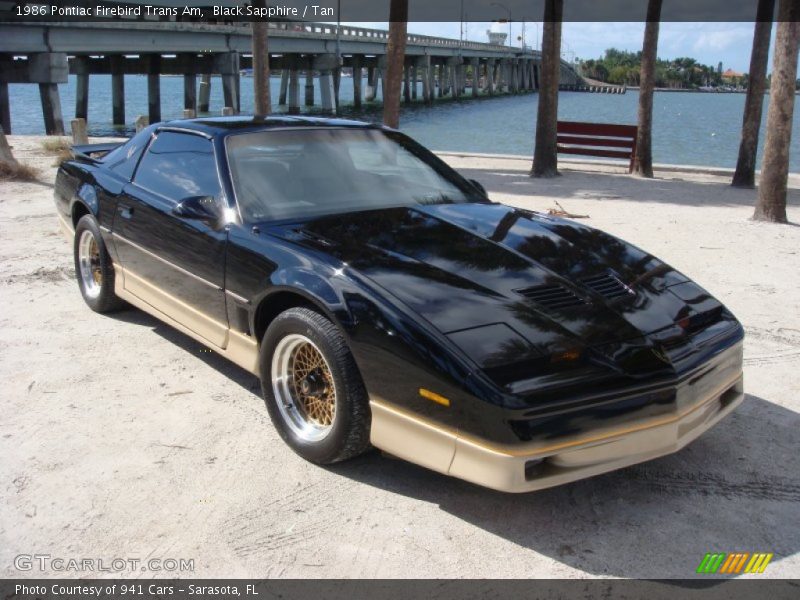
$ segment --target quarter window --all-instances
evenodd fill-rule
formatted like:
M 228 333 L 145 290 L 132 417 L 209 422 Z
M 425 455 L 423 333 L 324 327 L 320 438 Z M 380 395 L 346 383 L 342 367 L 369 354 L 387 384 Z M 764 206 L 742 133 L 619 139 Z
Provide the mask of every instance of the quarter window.
M 149 140 L 150 135 L 150 131 L 143 131 L 136 135 L 126 143 L 107 154 L 102 160 L 112 170 L 128 181 L 132 178 L 137 163 L 141 155 Z
M 213 149 L 211 141 L 201 136 L 167 131 L 159 133 L 150 145 L 137 168 L 134 181 L 137 185 L 176 201 L 192 196 L 210 196 L 216 198 L 221 193 Z

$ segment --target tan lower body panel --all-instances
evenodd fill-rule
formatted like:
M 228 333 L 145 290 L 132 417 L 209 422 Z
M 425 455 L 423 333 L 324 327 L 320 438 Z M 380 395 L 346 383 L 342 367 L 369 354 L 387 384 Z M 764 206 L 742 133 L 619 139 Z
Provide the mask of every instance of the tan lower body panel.
M 193 332 L 199 335 L 207 342 L 220 347 L 224 347 L 229 329 L 227 325 L 213 319 L 166 292 L 154 284 L 127 269 L 115 265 L 115 272 L 123 271 L 124 283 L 123 290 L 132 294 L 180 323 Z
M 623 429 L 601 431 L 594 434 L 549 445 L 499 446 L 461 434 L 457 431 L 427 421 L 377 398 L 371 399 L 372 420 L 371 443 L 387 453 L 442 473 L 505 492 L 527 492 L 559 485 L 646 461 L 678 451 L 709 429 L 741 403 L 744 397 L 741 375 L 737 380 L 730 382 L 682 413 L 671 417 L 646 420 Z M 540 460 L 528 474 L 526 470 L 527 463 Z
M 162 290 L 157 286 L 132 272 L 115 263 L 115 294 L 122 299 L 162 321 L 208 347 L 254 375 L 259 376 L 258 358 L 259 354 L 258 345 L 251 337 L 232 330 L 226 325 L 211 318 Z M 70 243 L 74 238 L 74 230 L 69 222 L 62 216 L 58 215 L 61 230 Z
M 115 292 L 117 296 L 205 345 L 249 372 L 258 376 L 258 345 L 251 337 L 231 330 L 227 326 L 212 319 L 135 274 L 115 263 Z

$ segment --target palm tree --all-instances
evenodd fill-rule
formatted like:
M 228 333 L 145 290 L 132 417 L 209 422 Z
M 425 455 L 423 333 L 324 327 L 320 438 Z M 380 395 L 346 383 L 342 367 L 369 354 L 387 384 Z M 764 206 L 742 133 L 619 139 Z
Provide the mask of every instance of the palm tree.
M 389 37 L 387 45 L 387 69 L 386 73 L 383 103 L 383 122 L 390 127 L 397 128 L 399 124 L 400 96 L 404 65 L 407 33 L 408 5 L 408 0 L 391 0 L 390 9 L 390 20 Z
M 653 178 L 652 161 L 652 120 L 653 98 L 656 73 L 656 66 L 657 48 L 662 0 L 649 0 L 648 4 L 641 63 L 638 118 L 638 127 L 635 158 L 633 172 L 643 177 Z
M 267 116 L 271 110 L 271 103 L 269 81 L 268 29 L 268 24 L 264 21 L 253 21 L 252 26 L 252 42 L 254 89 L 254 113 L 258 116 Z M 254 0 L 253 4 L 255 7 L 266 8 L 266 0 Z
M 11 148 L 8 142 L 4 131 L 1 125 L 0 127 L 0 162 L 13 166 L 18 165 L 17 161 L 13 155 Z
M 783 223 L 787 223 L 786 204 L 789 163 L 789 156 L 798 62 L 798 49 L 800 41 L 800 4 L 795 0 L 780 0 L 778 10 L 778 21 L 773 63 L 765 145 L 758 197 L 753 219 Z
M 751 188 L 755 185 L 755 168 L 759 134 L 766 81 L 766 74 L 775 0 L 759 0 L 757 10 L 757 19 L 755 24 L 749 74 L 749 80 L 744 112 L 740 145 L 736 169 L 732 182 L 732 186 Z
M 540 92 L 538 102 L 534 157 L 530 176 L 535 177 L 553 177 L 558 175 L 557 164 L 557 136 L 558 90 L 560 74 L 561 25 L 563 13 L 563 0 L 545 0 L 542 45 L 542 70 L 540 82 Z

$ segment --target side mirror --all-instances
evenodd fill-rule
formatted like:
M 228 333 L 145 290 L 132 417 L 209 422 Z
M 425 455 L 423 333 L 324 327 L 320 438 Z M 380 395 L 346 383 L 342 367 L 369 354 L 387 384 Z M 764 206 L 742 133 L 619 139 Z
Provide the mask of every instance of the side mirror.
M 469 181 L 483 196 L 488 197 L 487 191 L 486 190 L 482 184 L 478 181 L 474 179 L 469 179 Z
M 210 196 L 193 196 L 184 199 L 175 206 L 172 210 L 172 214 L 181 218 L 211 221 L 219 219 L 220 215 L 217 200 Z

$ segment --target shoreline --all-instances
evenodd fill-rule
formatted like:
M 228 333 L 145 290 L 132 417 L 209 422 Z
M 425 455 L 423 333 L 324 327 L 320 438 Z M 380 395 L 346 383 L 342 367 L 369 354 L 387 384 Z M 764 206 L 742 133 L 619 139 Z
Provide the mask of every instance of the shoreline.
M 723 177 L 731 177 L 734 173 L 736 168 L 720 167 L 709 165 L 690 165 L 670 163 L 653 163 L 654 172 L 675 173 L 684 173 L 696 175 L 713 175 Z M 614 167 L 624 169 L 627 175 L 627 162 L 601 159 L 596 160 L 568 158 L 558 158 L 558 164 L 570 167 L 585 167 L 587 172 L 594 170 L 598 172 L 605 172 L 598 168 Z M 531 162 L 532 157 L 516 154 L 475 153 L 454 151 L 433 151 L 438 156 L 451 156 L 457 158 L 479 158 L 517 160 Z M 800 186 L 800 172 L 789 172 L 789 187 Z M 757 169 L 756 176 L 760 176 L 761 170 Z
M 653 163 L 654 172 L 669 174 L 684 174 L 694 177 L 700 175 L 723 177 L 732 177 L 736 169 L 725 167 L 718 167 L 711 165 L 691 165 L 671 163 Z M 627 161 L 621 161 L 598 159 L 558 158 L 558 164 L 570 170 L 591 173 L 608 173 L 610 169 L 622 169 L 616 174 L 627 175 Z M 533 157 L 519 154 L 465 152 L 455 150 L 432 150 L 434 154 L 440 157 L 450 157 L 458 159 L 479 159 L 521 161 L 531 162 Z M 15 140 L 39 140 L 40 143 L 46 139 L 57 137 L 69 138 L 71 136 L 48 136 L 37 134 L 12 134 L 7 137 L 13 153 Z M 98 143 L 119 141 L 124 142 L 130 138 L 120 136 L 89 136 L 89 143 Z M 790 172 L 788 176 L 788 187 L 793 188 L 800 188 L 800 172 Z M 756 172 L 756 177 L 760 177 L 761 171 L 759 168 Z

